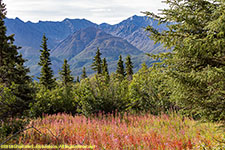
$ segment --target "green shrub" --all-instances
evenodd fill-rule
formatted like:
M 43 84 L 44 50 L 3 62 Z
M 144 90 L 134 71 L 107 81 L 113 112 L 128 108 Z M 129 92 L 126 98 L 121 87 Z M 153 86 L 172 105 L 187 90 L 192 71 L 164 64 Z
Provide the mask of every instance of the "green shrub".
M 149 112 L 156 115 L 165 112 L 174 107 L 173 102 L 172 104 L 169 100 L 170 92 L 169 93 L 168 87 L 167 78 L 165 74 L 160 68 L 156 69 L 157 68 L 152 67 L 148 69 L 146 65 L 144 64 L 143 64 L 141 69 L 133 76 L 133 80 L 129 86 L 129 96 L 131 100 L 131 102 L 130 109 L 136 112 L 140 112 L 144 111 L 145 112 Z
M 90 79 L 88 79 L 82 80 L 80 84 L 77 84 L 77 89 L 75 92 L 76 97 L 75 95 L 76 100 L 79 104 L 78 111 L 79 112 L 83 114 L 88 115 L 95 113 L 101 112 L 110 113 L 117 111 L 124 111 L 126 108 L 129 102 L 128 97 L 128 81 L 125 80 L 121 81 L 118 80 L 115 74 L 110 75 L 110 81 L 106 82 L 105 80 L 107 80 L 104 76 L 100 75 L 96 75 Z
M 35 117 L 42 116 L 42 114 L 50 114 L 61 113 L 65 112 L 66 113 L 70 113 L 75 114 L 76 112 L 76 103 L 74 99 L 74 95 L 72 91 L 73 87 L 66 87 L 58 86 L 55 88 L 51 90 L 48 89 L 43 86 L 39 85 L 37 86 L 39 86 L 37 92 L 36 91 L 35 103 L 31 104 L 31 116 Z

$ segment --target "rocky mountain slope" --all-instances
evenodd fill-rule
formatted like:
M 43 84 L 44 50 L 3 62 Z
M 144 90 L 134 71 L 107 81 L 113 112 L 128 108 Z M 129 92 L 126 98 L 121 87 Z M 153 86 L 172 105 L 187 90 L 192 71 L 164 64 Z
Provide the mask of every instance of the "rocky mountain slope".
M 102 53 L 102 58 L 106 56 L 109 66 L 110 73 L 116 70 L 116 63 L 120 54 L 125 58 L 127 55 L 131 55 L 136 70 L 141 66 L 139 65 L 145 61 L 149 64 L 151 64 L 151 60 L 144 53 L 156 53 L 163 50 L 162 45 L 154 45 L 154 42 L 149 39 L 144 29 L 148 25 L 154 26 L 160 30 L 165 29 L 165 25 L 158 26 L 157 21 L 146 17 L 133 16 L 115 25 L 103 24 L 98 25 L 87 20 L 83 19 L 66 19 L 60 22 L 40 21 L 38 23 L 24 22 L 18 18 L 14 19 L 6 19 L 5 23 L 7 27 L 7 34 L 15 34 L 15 44 L 22 47 L 21 52 L 24 58 L 28 60 L 25 64 L 30 68 L 32 76 L 33 74 L 35 79 L 39 74 L 40 68 L 37 64 L 39 60 L 41 40 L 44 33 L 48 39 L 48 46 L 51 51 L 52 68 L 53 68 L 55 74 L 57 74 L 62 65 L 64 59 L 67 59 L 72 69 L 73 75 L 80 75 L 83 66 L 87 67 L 87 73 L 89 74 L 93 73 L 90 66 L 98 46 Z
M 160 45 L 154 45 L 154 41 L 153 41 L 148 37 L 148 33 L 145 31 L 145 27 L 149 26 L 150 25 L 160 30 L 162 30 L 166 29 L 166 25 L 158 25 L 158 21 L 151 19 L 152 18 L 137 16 L 135 15 L 125 20 L 118 24 L 114 25 L 104 24 L 100 24 L 102 25 L 98 26 L 106 32 L 113 35 L 113 36 L 117 36 L 125 39 L 130 43 L 136 47 L 140 50 L 144 52 L 149 53 L 158 47 Z

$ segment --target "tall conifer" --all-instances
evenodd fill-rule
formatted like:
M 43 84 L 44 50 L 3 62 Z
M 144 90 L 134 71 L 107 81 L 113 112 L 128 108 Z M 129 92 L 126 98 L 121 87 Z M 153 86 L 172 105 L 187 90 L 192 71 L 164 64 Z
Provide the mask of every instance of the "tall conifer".
M 119 59 L 117 64 L 117 68 L 116 73 L 123 78 L 125 77 L 124 65 L 123 62 L 122 57 L 120 54 Z
M 53 73 L 53 72 L 50 66 L 51 64 L 50 55 L 50 51 L 47 46 L 47 39 L 45 35 L 43 35 L 42 43 L 41 47 L 42 49 L 40 51 L 41 53 L 39 65 L 42 66 L 41 70 L 41 74 L 39 78 L 40 80 L 40 84 L 44 85 L 46 88 L 51 89 L 55 86 L 55 79 Z
M 167 22 L 174 22 L 167 24 L 167 30 L 158 30 L 153 27 L 149 26 L 145 29 L 150 32 L 150 38 L 155 41 L 164 45 L 168 49 L 173 49 L 172 54 L 171 52 L 160 54 L 157 58 L 164 60 L 162 65 L 168 70 L 164 71 L 171 80 L 168 80 L 171 92 L 171 100 L 175 100 L 178 105 L 185 110 L 185 113 L 190 112 L 191 115 L 201 116 L 213 121 L 224 121 L 224 126 L 225 124 L 225 70 L 225 0 L 167 0 L 164 2 L 170 6 L 166 9 L 162 10 L 163 15 L 158 16 L 150 12 L 145 12 L 148 16 L 159 20 L 159 24 Z
M 29 108 L 29 103 L 32 101 L 33 97 L 32 98 L 33 91 L 31 87 L 29 86 L 31 82 L 31 78 L 27 75 L 29 73 L 29 69 L 23 66 L 25 61 L 22 57 L 23 56 L 17 52 L 20 48 L 14 45 L 14 35 L 7 36 L 6 33 L 6 27 L 4 21 L 6 13 L 6 11 L 5 4 L 0 0 L 0 84 L 4 87 L 9 88 L 11 92 L 15 97 L 15 101 L 9 101 L 9 99 L 5 98 L 0 95 L 0 120 L 5 118 L 9 116 L 13 117 L 17 117 L 23 115 L 23 112 Z M 8 110 L 1 110 L 7 105 Z
M 71 72 L 69 64 L 68 64 L 66 59 L 64 59 L 64 63 L 62 67 L 62 69 L 59 73 L 60 75 L 64 86 L 66 86 L 66 87 L 73 83 L 74 78 L 73 77 L 72 75 L 71 77 Z
M 83 68 L 81 78 L 82 79 L 88 78 L 87 77 L 86 72 L 86 68 L 84 66 Z
M 102 72 L 102 63 L 100 50 L 98 47 L 97 50 L 96 55 L 93 60 L 92 69 L 95 71 L 97 71 L 97 74 L 101 74 Z
M 79 83 L 80 81 L 79 76 L 77 76 L 76 83 Z
M 126 75 L 128 80 L 132 80 L 133 70 L 133 64 L 129 55 L 128 55 L 126 59 L 126 63 L 125 61 L 126 66 L 125 71 L 126 69 Z
M 108 65 L 106 59 L 106 58 L 103 59 L 102 68 L 102 73 L 106 78 L 107 82 L 109 79 Z

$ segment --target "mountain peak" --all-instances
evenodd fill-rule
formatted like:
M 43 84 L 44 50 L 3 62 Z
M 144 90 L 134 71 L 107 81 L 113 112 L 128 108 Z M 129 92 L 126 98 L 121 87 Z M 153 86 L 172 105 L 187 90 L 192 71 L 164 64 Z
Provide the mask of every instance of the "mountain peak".
M 146 16 L 140 16 L 134 15 L 134 16 L 127 18 L 129 19 L 123 20 L 126 21 L 130 21 L 139 23 L 144 22 L 150 20 L 152 20 Z
M 139 17 L 141 16 L 139 16 L 135 15 L 127 19 L 130 19 L 131 21 L 137 19 Z
M 20 22 L 24 23 L 23 22 L 20 18 L 17 17 L 16 16 L 15 21 Z

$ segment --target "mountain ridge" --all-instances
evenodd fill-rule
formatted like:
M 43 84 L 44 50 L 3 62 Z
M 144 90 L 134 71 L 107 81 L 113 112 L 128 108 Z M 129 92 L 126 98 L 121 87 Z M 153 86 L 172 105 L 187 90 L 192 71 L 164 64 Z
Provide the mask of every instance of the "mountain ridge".
M 5 23 L 7 27 L 7 34 L 15 34 L 15 44 L 23 47 L 21 51 L 25 59 L 27 59 L 26 65 L 30 68 L 32 76 L 33 75 L 38 77 L 40 68 L 37 64 L 39 60 L 41 40 L 44 32 L 48 39 L 48 46 L 51 51 L 52 66 L 55 74 L 57 74 L 58 70 L 60 69 L 64 59 L 68 59 L 71 66 L 71 69 L 74 75 L 80 75 L 83 66 L 87 67 L 87 73 L 89 74 L 94 73 L 89 66 L 93 58 L 98 47 L 102 49 L 104 57 L 108 58 L 108 62 L 111 69 L 110 72 L 115 71 L 115 65 L 110 65 L 117 62 L 119 53 L 124 57 L 131 54 L 134 59 L 135 69 L 137 70 L 142 62 L 146 60 L 151 65 L 151 60 L 146 58 L 143 54 L 152 52 L 156 53 L 162 49 L 160 44 L 154 46 L 154 42 L 149 39 L 146 32 L 144 31 L 144 27 L 150 24 L 155 26 L 160 30 L 165 28 L 165 25 L 158 26 L 156 21 L 150 18 L 138 16 L 135 15 L 117 24 L 113 25 L 105 23 L 99 25 L 85 19 L 69 19 L 67 18 L 62 21 L 39 21 L 38 23 L 24 22 L 18 18 L 14 19 L 5 19 Z M 87 57 L 89 61 L 85 61 Z

